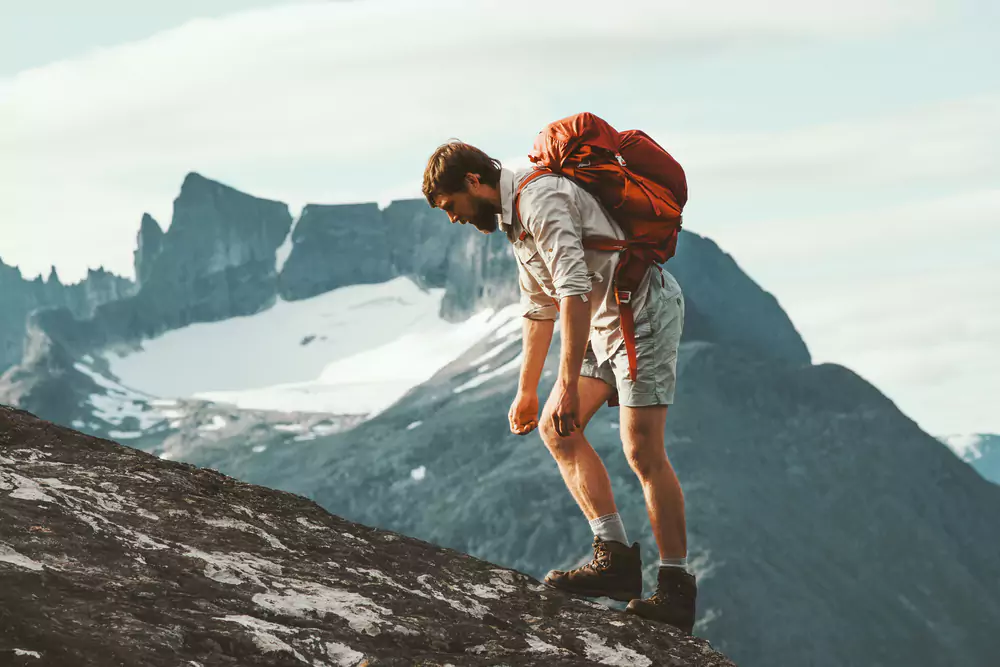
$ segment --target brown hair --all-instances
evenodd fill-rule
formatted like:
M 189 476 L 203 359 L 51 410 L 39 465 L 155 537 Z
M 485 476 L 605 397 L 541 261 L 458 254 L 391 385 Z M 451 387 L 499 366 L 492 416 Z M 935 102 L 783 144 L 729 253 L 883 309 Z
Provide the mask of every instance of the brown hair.
M 464 190 L 465 186 L 464 180 L 467 173 L 477 173 L 482 183 L 495 188 L 500 181 L 501 163 L 478 148 L 455 139 L 437 148 L 429 159 L 424 174 L 422 192 L 431 206 L 435 207 L 435 198 L 440 194 L 450 194 Z

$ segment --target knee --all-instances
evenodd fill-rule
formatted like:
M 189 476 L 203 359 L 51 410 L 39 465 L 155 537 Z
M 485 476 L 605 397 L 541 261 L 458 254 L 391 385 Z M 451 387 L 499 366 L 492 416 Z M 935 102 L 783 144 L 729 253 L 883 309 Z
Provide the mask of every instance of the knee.
M 576 441 L 575 434 L 568 436 L 563 436 L 559 435 L 550 416 L 544 414 L 539 423 L 539 432 L 543 441 L 550 452 L 557 460 L 570 456 Z
M 658 478 L 663 471 L 670 467 L 664 448 L 650 448 L 628 447 L 624 451 L 627 462 L 639 479 L 643 481 Z

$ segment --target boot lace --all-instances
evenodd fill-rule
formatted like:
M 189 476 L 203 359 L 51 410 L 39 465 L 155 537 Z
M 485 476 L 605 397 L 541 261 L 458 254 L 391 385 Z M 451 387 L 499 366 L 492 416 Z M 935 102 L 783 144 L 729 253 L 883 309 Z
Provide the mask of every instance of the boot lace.
M 610 554 L 605 544 L 601 541 L 595 538 L 594 545 L 595 554 L 593 560 L 585 566 L 597 571 L 602 571 L 607 569 L 610 565 Z

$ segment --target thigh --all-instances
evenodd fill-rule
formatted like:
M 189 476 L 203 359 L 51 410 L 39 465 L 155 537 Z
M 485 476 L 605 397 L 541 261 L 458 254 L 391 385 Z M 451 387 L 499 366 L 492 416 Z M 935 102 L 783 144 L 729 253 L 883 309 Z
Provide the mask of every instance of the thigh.
M 613 386 L 601 379 L 581 375 L 578 384 L 578 389 L 580 400 L 580 416 L 581 424 L 584 429 L 597 411 L 608 399 L 615 390 Z M 541 419 L 550 420 L 552 415 L 554 396 L 551 392 L 543 410 Z
M 652 457 L 658 457 L 661 453 L 665 455 L 665 428 L 668 405 L 650 405 L 648 406 L 634 407 L 622 406 L 620 428 L 623 448 L 630 457 L 640 459 Z

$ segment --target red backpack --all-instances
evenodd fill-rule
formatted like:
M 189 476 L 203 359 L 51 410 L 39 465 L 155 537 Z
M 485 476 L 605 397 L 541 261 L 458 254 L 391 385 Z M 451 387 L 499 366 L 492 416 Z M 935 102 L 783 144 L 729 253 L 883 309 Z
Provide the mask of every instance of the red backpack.
M 521 190 L 536 177 L 554 173 L 569 177 L 597 198 L 625 232 L 626 240 L 592 237 L 583 239 L 584 248 L 622 252 L 614 277 L 615 296 L 620 308 L 621 325 L 627 351 L 631 378 L 636 380 L 636 356 L 631 296 L 650 266 L 658 266 L 674 255 L 682 222 L 681 211 L 687 200 L 687 186 L 684 171 L 675 159 L 641 130 L 616 131 L 609 123 L 590 113 L 581 113 L 551 123 L 539 133 L 529 157 L 536 167 L 520 184 L 515 197 L 514 207 L 516 212 Z

